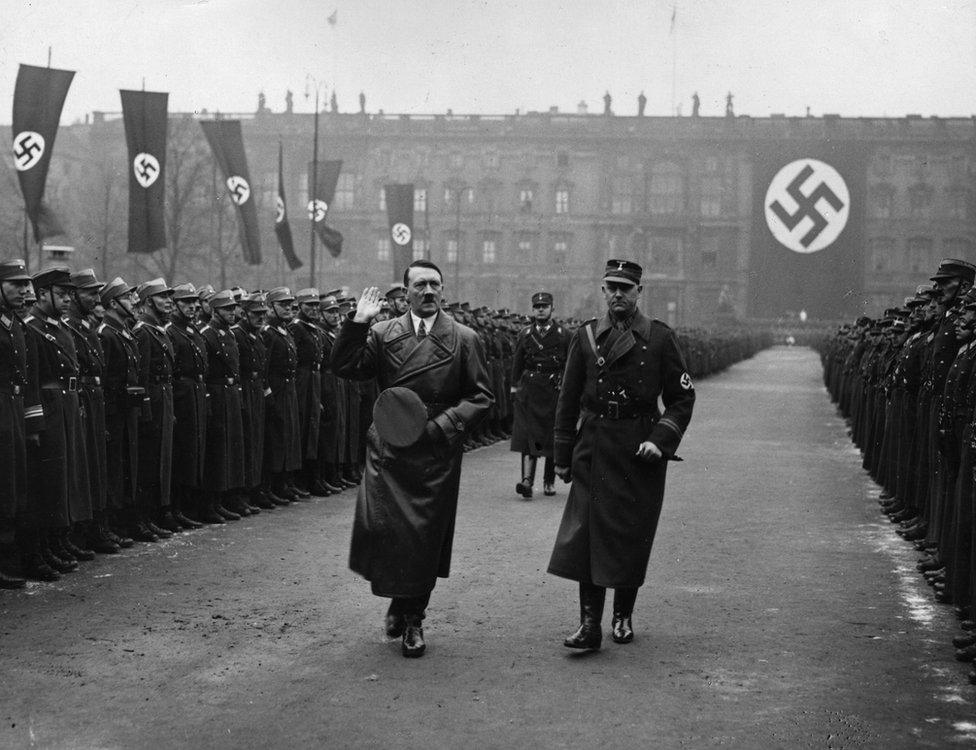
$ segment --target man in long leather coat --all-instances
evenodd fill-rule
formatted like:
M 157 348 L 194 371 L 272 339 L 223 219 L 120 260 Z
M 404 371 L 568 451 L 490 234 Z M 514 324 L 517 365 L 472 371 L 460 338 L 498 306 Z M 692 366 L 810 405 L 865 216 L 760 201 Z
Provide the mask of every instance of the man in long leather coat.
M 447 577 L 449 572 L 464 440 L 467 432 L 485 416 L 493 401 L 484 353 L 478 335 L 439 311 L 443 276 L 434 264 L 423 260 L 412 263 L 404 273 L 411 309 L 399 317 L 369 326 L 380 309 L 381 293 L 374 286 L 363 291 L 354 314 L 344 319 L 332 353 L 332 367 L 337 376 L 363 380 L 375 377 L 381 390 L 396 386 L 412 389 L 426 406 L 428 420 L 423 434 L 415 443 L 399 449 L 381 438 L 374 424 L 369 431 L 365 473 L 358 492 L 349 566 L 370 581 L 374 595 L 392 598 L 387 617 L 387 635 L 402 638 L 402 653 L 410 658 L 423 655 L 425 647 L 421 625 L 429 598 L 438 577 Z
M 572 484 L 548 569 L 551 574 L 579 581 L 581 627 L 563 642 L 569 648 L 598 649 L 602 640 L 601 623 L 606 587 L 615 588 L 612 639 L 619 644 L 632 641 L 631 617 L 638 587 L 642 586 L 663 500 L 667 460 L 673 459 L 691 417 L 696 396 L 676 334 L 664 323 L 645 317 L 637 308 L 642 270 L 635 262 L 610 260 L 604 274 L 603 289 L 608 307 L 607 315 L 580 326 L 571 341 L 555 418 L 554 453 L 557 475 Z M 663 397 L 664 413 L 658 411 L 658 397 Z

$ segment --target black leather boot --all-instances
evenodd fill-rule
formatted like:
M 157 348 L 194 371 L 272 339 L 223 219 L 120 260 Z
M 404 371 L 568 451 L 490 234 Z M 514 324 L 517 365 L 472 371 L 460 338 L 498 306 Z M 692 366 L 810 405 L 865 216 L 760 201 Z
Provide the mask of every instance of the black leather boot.
M 564 646 L 569 648 L 589 650 L 598 650 L 602 642 L 602 630 L 601 626 L 605 597 L 605 588 L 590 584 L 580 583 L 579 589 L 580 605 L 580 625 L 577 631 L 564 640 Z
M 615 643 L 622 644 L 630 643 L 634 637 L 631 620 L 637 593 L 637 588 L 616 588 L 614 592 L 612 627 L 612 639 Z
M 424 639 L 422 624 L 422 615 L 403 615 L 402 653 L 404 657 L 411 658 L 421 657 L 425 653 L 426 647 Z

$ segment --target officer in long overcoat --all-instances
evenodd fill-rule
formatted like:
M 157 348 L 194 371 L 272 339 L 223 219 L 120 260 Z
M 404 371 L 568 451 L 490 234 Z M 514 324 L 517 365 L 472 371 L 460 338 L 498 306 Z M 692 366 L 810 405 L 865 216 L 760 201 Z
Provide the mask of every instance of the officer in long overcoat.
M 237 342 L 231 328 L 237 317 L 238 305 L 231 290 L 222 290 L 208 300 L 212 311 L 211 322 L 200 330 L 206 345 L 208 363 L 207 390 L 210 407 L 205 458 L 206 470 L 203 487 L 211 494 L 212 510 L 230 520 L 236 520 L 250 513 L 251 509 L 238 493 L 245 485 L 244 469 L 245 453 L 243 427 L 240 358 Z
M 538 458 L 545 458 L 543 482 L 545 495 L 553 495 L 555 478 L 553 459 L 553 428 L 556 406 L 570 338 L 569 332 L 560 325 L 552 321 L 553 297 L 549 292 L 539 292 L 531 295 L 535 323 L 520 330 L 515 347 L 512 365 L 511 380 L 514 393 L 514 418 L 510 449 L 521 454 L 521 480 L 516 486 L 516 492 L 528 500 L 532 497 Z
M 27 523 L 28 484 L 27 461 L 27 436 L 32 434 L 35 441 L 43 423 L 43 412 L 38 391 L 36 351 L 30 343 L 19 315 L 22 309 L 27 292 L 31 287 L 31 278 L 22 259 L 0 262 L 0 530 L 14 528 L 21 559 L 23 575 L 36 580 L 57 580 L 61 575 L 46 564 L 40 556 L 35 524 Z M 27 584 L 24 578 L 0 570 L 0 588 L 22 588 Z
M 342 491 L 345 487 L 340 475 L 340 466 L 342 458 L 341 433 L 345 394 L 340 389 L 340 379 L 336 377 L 331 368 L 331 356 L 338 329 L 340 315 L 337 297 L 330 293 L 321 297 L 321 319 L 319 325 L 323 335 L 323 363 L 321 385 L 321 405 L 317 468 L 318 474 L 318 491 L 328 494 L 334 494 Z
M 173 518 L 181 528 L 198 528 L 202 525 L 197 519 L 206 512 L 206 501 L 203 495 L 208 404 L 206 383 L 207 369 L 206 345 L 197 327 L 196 320 L 200 307 L 198 291 L 191 282 L 173 287 L 173 311 L 165 328 L 173 347 L 174 358 L 173 390 L 175 423 L 179 438 L 173 442 Z
M 298 401 L 299 426 L 303 467 L 297 484 L 302 490 L 311 491 L 316 490 L 319 433 L 322 404 L 321 399 L 321 375 L 324 347 L 324 335 L 318 325 L 320 317 L 320 297 L 318 289 L 308 288 L 299 291 L 296 295 L 298 314 L 288 327 L 296 346 L 297 353 L 296 394 Z
M 297 349 L 287 326 L 293 316 L 291 305 L 295 299 L 287 287 L 280 287 L 269 290 L 267 297 L 268 308 L 267 322 L 260 334 L 267 350 L 268 362 L 268 386 L 271 392 L 267 402 L 267 416 L 265 440 L 265 465 L 269 490 L 273 496 L 286 500 L 294 500 L 298 496 L 290 486 L 290 473 L 300 468 L 302 464 L 295 379 L 297 367 Z
M 332 367 L 338 376 L 361 380 L 375 377 L 381 390 L 397 386 L 412 390 L 425 405 L 428 417 L 423 435 L 414 443 L 400 449 L 381 438 L 374 424 L 369 430 L 365 472 L 358 492 L 349 566 L 370 581 L 374 595 L 393 598 L 387 618 L 387 633 L 392 637 L 403 636 L 402 653 L 411 658 L 425 653 L 421 622 L 437 578 L 449 575 L 464 439 L 467 432 L 483 418 L 493 401 L 484 353 L 476 333 L 440 312 L 442 275 L 433 263 L 421 260 L 410 264 L 405 273 L 411 310 L 399 317 L 369 326 L 380 309 L 380 291 L 374 287 L 364 290 L 354 314 L 344 319 L 332 353 Z
M 676 334 L 664 323 L 644 316 L 638 309 L 642 270 L 638 264 L 623 260 L 610 260 L 603 277 L 603 290 L 609 311 L 601 318 L 585 323 L 572 337 L 556 412 L 554 446 L 556 473 L 572 484 L 547 571 L 579 582 L 581 627 L 563 643 L 570 648 L 598 649 L 602 640 L 601 623 L 606 587 L 614 587 L 613 640 L 623 643 L 632 639 L 631 616 L 638 588 L 643 582 L 663 500 L 667 460 L 673 458 L 690 420 L 696 396 Z M 663 398 L 664 414 L 658 408 L 658 398 Z

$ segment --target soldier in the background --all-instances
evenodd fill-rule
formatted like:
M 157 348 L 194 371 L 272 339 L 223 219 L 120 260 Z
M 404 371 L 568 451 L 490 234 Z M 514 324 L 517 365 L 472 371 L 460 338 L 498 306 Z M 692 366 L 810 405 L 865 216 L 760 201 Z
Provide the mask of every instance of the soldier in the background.
M 268 362 L 268 386 L 271 392 L 266 402 L 267 414 L 264 457 L 268 489 L 277 505 L 297 499 L 297 495 L 289 486 L 290 473 L 301 468 L 301 454 L 297 394 L 294 386 L 297 366 L 297 348 L 287 327 L 293 316 L 292 305 L 294 298 L 287 287 L 278 287 L 270 290 L 267 296 L 268 314 L 261 336 L 267 350 Z
M 207 514 L 203 491 L 208 403 L 206 387 L 207 363 L 206 346 L 196 324 L 201 304 L 194 284 L 186 283 L 173 288 L 173 311 L 165 328 L 170 338 L 174 352 L 174 374 L 173 379 L 174 415 L 179 437 L 173 444 L 173 459 L 172 518 L 175 524 L 166 528 L 175 531 L 202 527 L 198 519 Z
M 87 472 L 84 428 L 80 413 L 78 357 L 72 334 L 61 320 L 70 302 L 73 285 L 68 267 L 54 266 L 37 273 L 33 279 L 38 301 L 25 321 L 37 354 L 37 375 L 44 414 L 44 425 L 38 446 L 29 451 L 31 476 L 30 487 L 47 543 L 42 553 L 48 565 L 61 573 L 76 570 L 79 561 L 94 558 L 92 551 L 76 547 L 70 535 L 75 523 L 91 521 L 91 503 Z
M 552 321 L 553 295 L 547 292 L 538 292 L 532 295 L 532 305 L 535 321 L 520 332 L 516 343 L 512 367 L 511 379 L 514 396 L 514 421 L 510 450 L 521 454 L 521 479 L 516 485 L 516 492 L 527 500 L 532 498 L 538 458 L 544 457 L 543 489 L 546 496 L 555 495 L 555 473 L 553 459 L 553 430 L 557 400 L 571 335 L 563 327 Z
M 134 323 L 135 289 L 117 276 L 100 291 L 100 300 L 105 312 L 98 332 L 105 358 L 103 390 L 105 403 L 107 483 L 107 536 L 122 548 L 133 547 L 133 540 L 123 533 L 121 529 L 135 525 L 136 486 L 138 467 L 138 424 L 145 394 L 144 388 L 139 385 L 139 352 L 137 343 L 129 328 Z
M 320 318 L 320 294 L 316 288 L 299 290 L 295 298 L 299 308 L 297 317 L 288 326 L 297 350 L 296 394 L 298 399 L 299 428 L 301 445 L 302 467 L 294 483 L 298 489 L 300 497 L 307 498 L 314 491 L 317 478 L 318 442 L 319 438 L 321 403 L 321 370 L 323 358 L 324 335 L 318 325 Z
M 337 300 L 342 290 L 332 290 L 321 297 L 321 326 L 323 333 L 323 364 L 321 401 L 322 405 L 319 444 L 318 468 L 320 489 L 332 494 L 341 492 L 346 486 L 341 477 L 340 468 L 343 459 L 346 416 L 346 388 L 349 382 L 336 376 L 331 367 L 331 356 L 340 323 L 340 307 Z
M 391 317 L 398 317 L 406 312 L 409 307 L 406 288 L 401 282 L 395 282 L 390 286 L 385 295 L 385 297 L 390 306 Z
M 14 530 L 21 559 L 21 574 L 35 580 L 56 580 L 60 575 L 45 563 L 40 554 L 38 531 L 29 511 L 28 500 L 27 441 L 36 442 L 44 419 L 38 391 L 36 353 L 32 344 L 28 346 L 27 335 L 18 314 L 23 306 L 27 290 L 31 288 L 31 278 L 22 259 L 0 262 L 0 531 Z M 0 570 L 0 588 L 12 589 L 25 587 L 27 581 L 22 577 Z
M 266 510 L 274 509 L 275 504 L 262 487 L 262 470 L 264 459 L 264 442 L 266 415 L 266 401 L 270 394 L 267 377 L 268 365 L 267 350 L 260 333 L 268 309 L 264 295 L 253 294 L 243 300 L 242 305 L 244 313 L 240 322 L 232 327 L 239 349 L 242 384 L 244 446 L 245 451 L 244 484 L 250 505 Z
M 361 442 L 360 417 L 362 401 L 360 383 L 347 379 L 345 385 L 345 429 L 343 439 L 344 454 L 341 466 L 341 477 L 346 486 L 351 487 L 357 486 L 361 478 L 360 465 L 360 446 Z M 355 298 L 346 296 L 338 299 L 340 320 L 344 320 L 357 304 Z
M 173 437 L 174 422 L 173 401 L 173 378 L 174 356 L 172 344 L 164 327 L 173 309 L 172 290 L 161 277 L 138 285 L 137 292 L 139 300 L 138 321 L 132 329 L 139 347 L 140 385 L 145 389 L 149 402 L 149 417 L 143 416 L 139 424 L 139 458 L 137 502 L 137 519 L 132 531 L 133 538 L 142 541 L 152 542 L 171 537 L 173 532 L 157 523 L 169 515 L 172 478 Z
M 244 470 L 245 459 L 240 356 L 236 339 L 230 327 L 236 322 L 238 306 L 231 290 L 222 290 L 209 299 L 212 315 L 210 323 L 200 330 L 206 345 L 208 369 L 207 374 L 207 393 L 210 405 L 206 442 L 204 488 L 209 494 L 211 503 L 210 510 L 229 520 L 237 520 L 242 516 L 260 512 L 258 508 L 250 505 L 240 494 L 245 485 Z
M 97 280 L 94 270 L 89 268 L 72 275 L 71 280 L 75 286 L 64 323 L 72 333 L 79 360 L 82 412 L 86 441 L 87 466 L 92 508 L 92 522 L 85 531 L 84 542 L 86 548 L 102 554 L 116 554 L 122 548 L 108 536 L 106 511 L 107 505 L 107 461 L 105 403 L 104 394 L 105 356 L 92 311 L 100 302 L 99 294 L 104 284 Z
M 200 301 L 200 306 L 196 322 L 198 329 L 209 323 L 212 315 L 212 311 L 208 302 L 216 292 L 214 288 L 211 284 L 206 284 L 198 288 L 198 297 Z

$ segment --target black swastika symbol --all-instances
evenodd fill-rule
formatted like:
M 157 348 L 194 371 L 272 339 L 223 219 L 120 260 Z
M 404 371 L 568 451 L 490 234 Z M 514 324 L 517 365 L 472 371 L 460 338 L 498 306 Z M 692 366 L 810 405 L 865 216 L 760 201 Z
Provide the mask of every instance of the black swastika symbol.
M 830 222 L 815 208 L 818 201 L 823 198 L 836 211 L 840 211 L 844 206 L 843 202 L 825 182 L 822 182 L 807 196 L 800 189 L 815 171 L 807 163 L 785 190 L 797 204 L 796 212 L 790 214 L 777 199 L 768 206 L 790 232 L 807 216 L 813 221 L 813 226 L 799 241 L 807 249 L 817 238 Z
M 43 148 L 32 135 L 28 135 L 15 141 L 14 148 L 15 159 L 23 165 L 32 161 L 35 153 L 43 150 Z
M 141 158 L 138 163 L 139 175 L 144 182 L 148 182 L 152 177 L 158 168 L 153 162 L 146 158 Z

